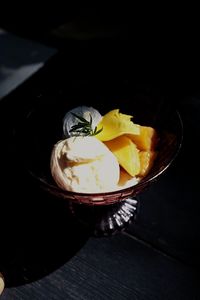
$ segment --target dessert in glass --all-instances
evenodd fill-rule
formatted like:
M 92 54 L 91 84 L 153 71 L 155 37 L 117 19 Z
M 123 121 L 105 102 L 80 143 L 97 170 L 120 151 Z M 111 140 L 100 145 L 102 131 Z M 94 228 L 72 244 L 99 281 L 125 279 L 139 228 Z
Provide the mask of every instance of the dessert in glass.
M 182 124 L 179 114 L 160 99 L 152 99 L 148 97 L 138 97 L 131 101 L 119 100 L 115 101 L 115 105 L 111 103 L 96 105 L 90 101 L 79 105 L 70 105 L 62 101 L 56 104 L 48 103 L 48 110 L 45 103 L 38 104 L 27 116 L 23 132 L 27 132 L 28 139 L 26 143 L 28 147 L 23 159 L 29 172 L 44 189 L 58 198 L 63 198 L 68 201 L 71 212 L 77 220 L 90 227 L 95 235 L 109 235 L 126 227 L 136 216 L 138 202 L 137 195 L 157 179 L 169 166 L 176 156 L 180 147 L 182 138 Z

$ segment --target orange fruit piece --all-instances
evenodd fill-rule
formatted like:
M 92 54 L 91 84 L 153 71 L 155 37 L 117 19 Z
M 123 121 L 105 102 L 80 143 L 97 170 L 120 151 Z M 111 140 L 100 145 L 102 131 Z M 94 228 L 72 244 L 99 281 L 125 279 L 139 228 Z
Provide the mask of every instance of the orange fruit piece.
M 150 150 L 154 150 L 157 140 L 157 134 L 154 128 L 145 126 L 140 126 L 140 131 L 139 135 L 128 135 L 137 146 L 139 150 L 146 150 L 146 151 Z
M 102 130 L 102 131 L 95 136 L 98 139 L 102 141 L 108 141 L 118 137 L 125 134 L 136 135 L 140 134 L 140 125 L 136 124 L 131 121 L 132 117 L 131 115 L 127 115 L 119 112 L 119 109 L 115 109 L 108 112 L 108 113 L 103 116 L 100 122 L 97 126 L 97 130 L 103 129 Z
M 131 140 L 131 139 L 126 136 L 123 135 L 109 141 L 104 142 L 105 144 L 111 151 L 116 157 L 121 167 L 125 169 L 129 175 L 134 176 L 140 173 L 140 163 L 139 152 L 136 146 Z
M 154 151 L 140 151 L 139 153 L 140 165 L 140 169 L 139 176 L 141 176 L 143 177 L 147 175 L 151 168 L 156 157 L 157 153 Z

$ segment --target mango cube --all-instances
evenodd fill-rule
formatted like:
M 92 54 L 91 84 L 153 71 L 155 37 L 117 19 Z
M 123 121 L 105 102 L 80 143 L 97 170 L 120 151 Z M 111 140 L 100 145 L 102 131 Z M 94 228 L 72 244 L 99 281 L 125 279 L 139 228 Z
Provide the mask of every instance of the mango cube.
M 100 123 L 98 124 L 97 129 L 98 130 L 102 129 L 102 131 L 96 135 L 96 138 L 102 141 L 108 141 L 125 134 L 129 134 L 138 135 L 140 134 L 140 126 L 136 124 L 131 121 L 132 117 L 131 115 L 127 115 L 119 112 L 119 109 L 115 109 L 105 114 L 107 115 L 104 115 Z
M 154 151 L 141 151 L 139 152 L 140 164 L 140 169 L 139 176 L 143 176 L 142 177 L 147 175 L 147 174 L 150 170 L 156 157 L 157 153 Z
M 131 139 L 126 136 L 123 135 L 109 141 L 104 142 L 105 144 L 112 152 L 116 157 L 121 167 L 125 169 L 129 175 L 134 176 L 136 176 L 140 171 L 140 163 L 139 152 L 136 146 L 131 140 Z
M 144 126 L 140 126 L 140 131 L 139 135 L 128 135 L 137 146 L 139 150 L 149 151 L 150 150 L 154 150 L 157 140 L 157 135 L 155 129 L 151 127 Z

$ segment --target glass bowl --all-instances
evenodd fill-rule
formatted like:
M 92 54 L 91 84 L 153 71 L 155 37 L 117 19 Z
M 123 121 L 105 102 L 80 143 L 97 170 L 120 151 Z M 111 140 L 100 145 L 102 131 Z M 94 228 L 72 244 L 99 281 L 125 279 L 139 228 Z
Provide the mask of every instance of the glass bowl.
M 168 168 L 175 158 L 180 148 L 182 140 L 182 124 L 180 116 L 178 112 L 168 104 L 167 100 L 160 97 L 154 97 L 146 95 L 135 95 L 130 98 L 118 99 L 120 98 L 110 99 L 103 97 L 99 100 L 93 99 L 84 99 L 83 102 L 78 99 L 64 99 L 63 95 L 53 99 L 45 96 L 41 97 L 39 102 L 36 102 L 28 112 L 23 121 L 18 128 L 17 143 L 17 147 L 25 168 L 32 178 L 44 189 L 49 193 L 53 194 L 57 198 L 63 198 L 69 202 L 69 206 L 75 217 L 93 227 L 95 232 L 106 234 L 120 230 L 135 218 L 138 200 L 136 196 L 151 184 L 158 179 L 161 174 Z M 159 136 L 159 141 L 156 149 L 158 153 L 153 166 L 148 174 L 137 184 L 133 186 L 112 192 L 91 194 L 83 193 L 76 193 L 63 190 L 58 187 L 51 176 L 50 167 L 50 158 L 53 145 L 60 140 L 64 139 L 62 126 L 65 113 L 71 109 L 80 105 L 91 106 L 100 111 L 102 115 L 112 109 L 119 108 L 122 113 L 130 114 L 134 116 L 134 122 L 146 126 L 151 126 L 156 129 Z

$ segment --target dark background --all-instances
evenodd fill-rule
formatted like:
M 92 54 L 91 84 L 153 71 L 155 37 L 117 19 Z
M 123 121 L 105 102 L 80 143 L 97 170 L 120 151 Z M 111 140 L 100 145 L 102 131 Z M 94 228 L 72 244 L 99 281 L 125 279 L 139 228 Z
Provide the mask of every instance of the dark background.
M 140 299 L 200 299 L 200 292 L 198 286 L 200 258 L 199 254 L 200 232 L 198 180 L 199 176 L 199 157 L 198 144 L 199 138 L 200 88 L 199 83 L 196 27 L 194 14 L 191 22 L 189 18 L 190 13 L 170 7 L 154 9 L 154 14 L 146 7 L 142 9 L 118 6 L 112 7 L 79 7 L 75 4 L 67 7 L 49 7 L 48 12 L 30 3 L 25 15 L 21 10 L 14 14 L 7 10 L 0 21 L 1 27 L 22 37 L 35 40 L 58 49 L 58 53 L 37 73 L 21 86 L 1 101 L 0 120 L 1 144 L 1 218 L 4 228 L 2 236 L 0 265 L 5 274 L 7 287 L 22 285 L 23 300 L 32 292 L 37 299 L 47 299 L 56 293 L 58 300 L 67 295 L 71 299 L 75 298 L 71 284 L 86 300 L 95 294 L 100 300 L 102 279 L 107 288 L 104 298 L 110 295 L 111 299 L 131 299 L 131 295 Z M 89 89 L 107 92 L 116 95 L 125 92 L 130 94 L 135 90 L 163 97 L 180 112 L 184 126 L 184 136 L 182 148 L 175 162 L 156 184 L 151 187 L 140 196 L 140 207 L 136 224 L 131 225 L 125 232 L 111 239 L 92 239 L 87 229 L 81 227 L 69 217 L 66 204 L 46 195 L 25 176 L 13 149 L 13 139 L 15 126 L 34 103 L 43 99 L 55 97 L 69 88 L 81 91 Z M 6 289 L 5 300 L 11 296 L 20 297 L 20 288 Z M 64 295 L 57 287 L 57 279 L 65 282 Z M 43 281 L 37 295 L 34 290 L 40 277 Z M 88 276 L 90 271 L 93 275 L 91 288 Z M 61 274 L 52 272 L 63 266 Z M 73 273 L 79 264 L 82 268 L 77 272 Z M 32 282 L 31 288 L 22 284 Z M 115 274 L 111 273 L 109 265 L 115 270 Z M 120 264 L 114 265 L 115 260 L 120 260 Z M 128 269 L 128 274 L 124 275 L 124 269 Z M 81 286 L 78 282 L 84 282 L 85 287 Z M 55 292 L 50 290 L 53 284 Z M 14 175 L 9 173 L 14 169 Z M 46 280 L 45 275 L 51 275 Z

